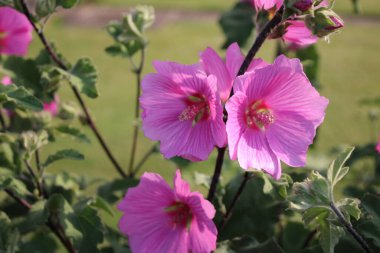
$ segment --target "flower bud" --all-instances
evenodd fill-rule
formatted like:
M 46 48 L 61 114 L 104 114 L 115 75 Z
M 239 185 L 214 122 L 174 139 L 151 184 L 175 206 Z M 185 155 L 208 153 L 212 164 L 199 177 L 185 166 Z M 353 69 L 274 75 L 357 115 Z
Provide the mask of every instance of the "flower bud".
M 305 12 L 309 10 L 313 5 L 314 0 L 296 0 L 293 5 L 293 7 L 303 12 Z
M 344 26 L 344 23 L 342 19 L 333 11 L 332 10 L 325 7 L 324 7 L 317 9 L 314 14 L 314 17 L 310 15 L 308 15 L 305 19 L 305 21 L 307 25 L 312 32 L 319 37 L 324 37 L 328 35 L 337 31 Z

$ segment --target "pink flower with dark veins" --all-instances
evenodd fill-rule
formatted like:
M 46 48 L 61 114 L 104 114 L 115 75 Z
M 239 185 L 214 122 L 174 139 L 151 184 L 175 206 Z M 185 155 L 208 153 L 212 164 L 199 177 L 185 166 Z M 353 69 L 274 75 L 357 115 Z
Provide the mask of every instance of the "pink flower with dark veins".
M 200 54 L 201 60 L 201 64 L 207 75 L 214 75 L 217 79 L 217 85 L 219 92 L 220 97 L 224 103 L 228 99 L 234 82 L 240 68 L 245 58 L 242 53 L 237 43 L 233 43 L 227 48 L 226 53 L 226 59 L 224 62 L 222 59 L 212 48 L 208 48 Z M 247 72 L 263 67 L 267 65 L 262 59 L 256 59 L 252 61 L 247 70 Z
M 191 65 L 184 65 L 172 62 L 163 62 L 155 61 L 153 64 L 158 73 L 153 73 L 146 75 L 142 82 L 142 94 L 140 98 L 140 103 L 143 110 L 142 115 L 142 130 L 147 137 L 161 142 L 160 149 L 165 158 L 171 158 L 175 156 L 179 156 L 194 161 L 206 160 L 215 146 L 222 147 L 226 145 L 226 138 L 225 125 L 223 121 L 223 110 L 218 92 L 217 79 L 214 75 L 207 75 L 199 64 Z
M 32 39 L 32 33 L 33 29 L 30 23 L 24 14 L 21 13 L 12 8 L 8 7 L 0 7 L 0 54 L 22 56 L 26 55 L 28 50 L 29 45 Z
M 289 59 L 284 56 L 279 56 L 273 64 L 238 77 L 234 85 L 234 94 L 226 104 L 226 108 L 228 113 L 227 128 L 228 143 L 230 158 L 239 161 L 240 166 L 244 169 L 250 169 L 263 170 L 276 179 L 281 177 L 281 167 L 280 160 L 289 165 L 296 167 L 305 165 L 307 149 L 312 143 L 316 133 L 316 129 L 323 121 L 328 100 L 320 95 L 312 86 L 303 71 L 301 63 L 298 59 Z
M 134 253 L 208 253 L 216 249 L 217 230 L 215 225 L 212 220 L 215 214 L 215 209 L 212 204 L 208 201 L 198 192 L 191 192 L 188 183 L 181 179 L 181 175 L 179 170 L 177 170 L 174 179 L 174 189 L 171 189 L 161 176 L 155 173 L 144 173 L 138 186 L 133 188 L 129 188 L 123 200 L 119 203 L 118 208 L 123 214 L 119 222 L 119 227 L 122 233 L 128 236 L 129 245 Z

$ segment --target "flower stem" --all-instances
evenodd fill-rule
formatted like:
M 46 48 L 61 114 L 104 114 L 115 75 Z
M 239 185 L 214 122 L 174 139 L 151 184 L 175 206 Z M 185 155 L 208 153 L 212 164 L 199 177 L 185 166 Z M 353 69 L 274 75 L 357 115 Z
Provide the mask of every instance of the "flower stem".
M 226 212 L 223 217 L 219 230 L 220 232 L 224 227 L 226 223 L 227 223 L 231 216 L 232 210 L 233 210 L 243 191 L 248 181 L 251 177 L 249 172 L 245 172 L 244 175 L 243 181 L 241 183 L 231 203 L 227 209 Z
M 346 221 L 343 215 L 339 209 L 337 208 L 333 202 L 332 203 L 331 201 L 330 206 L 333 211 L 337 216 L 339 221 L 361 246 L 365 252 L 369 253 L 373 253 L 373 252 L 370 248 L 367 243 L 363 238 L 353 227 L 350 223 Z
M 87 107 L 78 89 L 74 86 L 70 85 L 72 90 L 82 109 L 85 115 L 87 123 L 95 135 L 104 151 L 111 162 L 114 166 L 118 173 L 124 178 L 128 177 L 127 176 L 119 164 L 116 160 L 107 144 L 97 128 L 97 127 L 91 116 Z M 47 40 L 42 30 L 38 28 L 34 22 L 31 14 L 24 0 L 20 1 L 22 8 L 23 12 L 26 16 L 33 27 L 34 30 L 37 34 L 43 45 L 50 56 L 57 66 L 66 71 L 69 70 L 65 63 L 61 60 L 59 58 L 50 45 Z
M 132 172 L 131 177 L 132 177 L 137 174 L 137 173 L 141 168 L 143 165 L 147 160 L 157 149 L 158 144 L 154 144 L 150 150 L 144 155 L 135 167 L 133 171 Z
M 136 80 L 136 91 L 135 112 L 135 122 L 133 132 L 133 137 L 132 146 L 129 164 L 129 176 L 133 177 L 134 173 L 134 163 L 136 152 L 138 140 L 139 124 L 140 112 L 140 108 L 139 99 L 141 91 L 141 78 L 142 70 L 144 66 L 145 56 L 145 51 L 143 48 L 141 52 L 141 57 L 139 66 L 136 70 L 135 68 Z
M 265 26 L 256 39 L 245 58 L 238 72 L 237 76 L 243 75 L 245 73 L 253 59 L 263 44 L 266 39 L 270 34 L 272 30 L 282 22 L 282 17 L 284 10 L 284 6 L 281 6 L 279 10 L 277 11 L 275 15 Z M 216 163 L 214 172 L 210 188 L 207 199 L 212 202 L 214 196 L 221 172 L 222 167 L 223 163 L 226 146 L 218 149 L 218 157 Z M 224 110 L 224 120 L 225 122 L 228 116 L 226 110 Z M 233 89 L 231 89 L 230 98 L 233 94 Z
M 215 195 L 221 172 L 224 160 L 224 156 L 226 149 L 226 147 L 222 147 L 224 148 L 218 148 L 218 154 L 215 166 L 215 168 L 211 183 L 210 188 L 208 194 L 207 201 L 208 199 L 211 203 L 212 202 Z

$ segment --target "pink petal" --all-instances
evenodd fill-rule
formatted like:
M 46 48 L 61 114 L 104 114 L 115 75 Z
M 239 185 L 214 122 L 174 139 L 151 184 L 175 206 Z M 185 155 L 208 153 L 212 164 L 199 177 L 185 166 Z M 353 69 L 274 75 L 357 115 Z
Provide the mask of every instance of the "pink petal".
M 228 141 L 229 153 L 231 159 L 236 161 L 237 155 L 238 144 L 241 136 L 246 130 L 246 125 L 244 117 L 244 113 L 245 109 L 248 105 L 247 98 L 244 93 L 238 91 L 226 102 L 226 109 L 228 113 L 228 119 L 226 125 Z
M 275 155 L 270 148 L 266 139 L 264 133 L 257 130 L 248 128 L 243 134 L 240 139 L 238 146 L 238 159 L 240 166 L 244 169 L 250 169 L 263 170 L 269 174 L 276 179 L 279 179 L 281 176 L 281 167 L 279 159 Z
M 226 53 L 226 66 L 229 72 L 231 77 L 236 77 L 241 66 L 243 62 L 244 58 L 243 54 L 242 54 L 240 49 L 237 43 L 235 43 L 237 42 L 233 43 L 227 48 Z
M 221 99 L 224 101 L 228 99 L 233 83 L 233 79 L 230 75 L 223 61 L 215 51 L 211 48 L 207 48 L 206 50 L 201 53 L 201 63 L 204 69 L 209 76 L 211 74 L 216 76 L 217 80 L 217 85 Z
M 154 62 L 153 60 L 153 65 L 156 70 L 158 73 L 168 77 L 173 81 L 176 83 L 182 83 L 184 80 L 189 79 L 193 79 L 194 76 L 199 76 L 205 78 L 205 74 L 200 67 L 200 64 L 187 65 L 181 64 L 175 62 L 171 62 L 159 61 L 155 60 Z
M 318 37 L 312 34 L 312 33 L 307 27 L 304 21 L 298 20 L 294 20 L 290 21 L 286 21 L 290 24 L 287 28 L 286 31 L 282 38 L 285 42 L 289 44 L 291 49 L 295 50 L 309 46 L 316 43 L 318 41 Z
M 184 197 L 188 196 L 190 193 L 190 187 L 188 183 L 181 178 L 181 173 L 179 169 L 177 169 L 174 178 L 174 191 L 177 196 Z

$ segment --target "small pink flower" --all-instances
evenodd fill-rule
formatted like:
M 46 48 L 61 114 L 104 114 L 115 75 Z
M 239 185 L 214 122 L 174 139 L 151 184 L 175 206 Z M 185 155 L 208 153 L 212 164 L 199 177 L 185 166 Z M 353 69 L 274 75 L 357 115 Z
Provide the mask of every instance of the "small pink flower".
M 240 166 L 245 169 L 251 169 L 264 170 L 276 179 L 280 178 L 281 174 L 280 160 L 291 166 L 304 166 L 306 161 L 306 154 L 308 147 L 313 141 L 317 128 L 323 121 L 328 100 L 320 95 L 311 85 L 303 71 L 299 59 L 289 59 L 284 56 L 279 56 L 273 64 L 237 78 L 234 87 L 235 93 L 225 105 L 228 113 L 227 132 L 230 157 L 234 160 L 238 159 Z
M 32 39 L 32 31 L 33 29 L 30 23 L 24 14 L 21 13 L 12 8 L 8 7 L 0 7 L 0 54 L 11 55 L 23 56 L 27 54 L 28 47 Z
M 58 114 L 59 106 L 58 107 L 59 101 L 59 97 L 56 95 L 52 101 L 48 103 L 44 103 L 44 108 L 43 110 L 50 113 L 53 117 L 57 115 Z
M 290 20 L 292 21 L 287 21 L 288 25 L 286 29 L 285 33 L 282 37 L 283 41 L 288 45 L 290 50 L 295 50 L 309 46 L 316 43 L 318 41 L 318 37 L 317 36 L 312 34 L 312 33 L 307 27 L 304 21 L 300 20 Z
M 275 7 L 277 9 L 279 9 L 283 3 L 285 1 L 281 0 L 243 0 L 244 2 L 248 2 L 257 10 L 269 10 Z
M 237 43 L 232 43 L 228 48 L 226 52 L 226 58 L 225 63 L 221 58 L 212 48 L 208 48 L 201 53 L 201 64 L 207 75 L 214 75 L 217 79 L 217 84 L 220 96 L 220 97 L 224 103 L 228 99 L 235 79 L 242 64 L 244 60 L 244 57 Z M 263 60 L 259 59 L 255 59 L 250 64 L 247 71 L 252 71 L 257 68 L 263 67 L 267 65 Z
M 380 154 L 380 136 L 378 142 L 378 143 L 376 147 L 377 152 Z
M 6 86 L 12 84 L 12 79 L 8 76 L 4 76 L 1 80 L 1 84 L 5 85 Z
M 186 253 L 190 252 L 197 253 L 207 253 L 215 250 L 216 246 L 217 230 L 212 220 L 215 214 L 215 210 L 211 203 L 203 198 L 199 192 L 191 192 L 188 183 L 181 179 L 181 175 L 179 170 L 177 170 L 174 179 L 174 189 L 171 189 L 161 176 L 155 173 L 144 173 L 138 186 L 129 189 L 124 198 L 119 204 L 118 209 L 124 213 L 119 222 L 119 227 L 122 233 L 128 236 L 131 249 L 135 253 Z
M 180 156 L 193 161 L 206 160 L 215 146 L 222 147 L 226 144 L 226 138 L 225 125 L 223 121 L 223 110 L 217 90 L 217 80 L 215 76 L 211 75 L 207 76 L 202 69 L 199 64 L 191 65 L 183 65 L 172 62 L 163 62 L 155 61 L 153 64 L 158 73 L 154 73 L 146 75 L 142 82 L 142 94 L 140 98 L 141 106 L 143 110 L 142 124 L 142 128 L 146 136 L 151 139 L 161 141 L 160 150 L 167 159 L 176 156 Z

